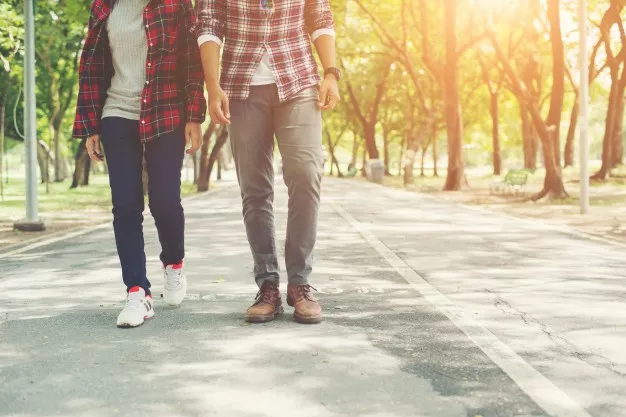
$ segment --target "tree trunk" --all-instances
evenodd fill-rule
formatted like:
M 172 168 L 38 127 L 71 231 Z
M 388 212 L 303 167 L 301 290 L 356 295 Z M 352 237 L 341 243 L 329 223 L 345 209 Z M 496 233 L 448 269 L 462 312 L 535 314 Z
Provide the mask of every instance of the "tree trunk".
M 47 143 L 42 140 L 38 140 L 37 152 L 37 156 L 41 177 L 41 184 L 48 184 L 50 181 L 50 177 L 49 168 L 50 162 L 53 158 L 52 153 Z
M 206 170 L 203 170 L 201 177 L 198 181 L 198 192 L 208 191 L 210 187 L 210 178 L 215 164 L 218 158 L 220 152 L 223 146 L 226 142 L 228 138 L 228 131 L 226 127 L 222 126 L 220 130 L 218 131 L 215 143 L 209 156 Z
M 546 173 L 543 190 L 532 198 L 537 200 L 547 196 L 555 198 L 563 198 L 567 197 L 564 187 L 561 169 L 555 154 L 554 139 L 555 133 L 560 122 L 564 93 L 564 86 L 565 70 L 563 54 L 563 45 L 560 32 L 560 17 L 558 9 L 559 0 L 549 0 L 548 7 L 548 17 L 550 21 L 550 38 L 552 43 L 553 67 L 553 87 L 549 114 L 548 119 L 544 121 L 538 106 L 529 101 L 528 107 L 534 125 L 541 141 L 542 145 Z M 513 85 L 513 89 L 521 100 L 529 100 L 528 89 L 524 87 L 501 47 L 494 33 L 490 33 L 491 42 L 494 47 L 497 57 L 502 64 Z
M 4 200 L 4 160 L 5 126 L 6 100 L 7 102 L 6 84 L 1 92 L 0 103 L 0 199 Z
M 574 147 L 579 111 L 579 98 L 577 94 L 571 114 L 570 121 L 564 152 L 564 166 L 567 167 L 573 166 L 574 162 Z
M 406 139 L 404 136 L 401 141 L 399 153 L 398 158 L 398 176 L 402 175 L 403 169 L 403 162 L 405 149 L 406 143 Z
M 408 134 L 408 138 L 406 139 L 407 147 L 406 151 L 403 156 L 402 161 L 403 182 L 405 186 L 414 184 L 414 167 L 417 153 L 419 149 L 420 145 L 418 138 L 414 136 L 413 128 L 411 127 Z
M 550 35 L 552 54 L 552 72 L 553 78 L 550 109 L 546 120 L 547 126 L 551 134 L 551 140 L 553 148 L 553 155 L 556 166 L 561 167 L 561 149 L 560 142 L 561 123 L 565 91 L 565 59 L 564 46 L 562 38 L 560 11 L 560 0 L 548 0 L 548 19 L 550 22 Z
M 73 181 L 70 187 L 72 189 L 82 186 L 87 186 L 89 183 L 89 176 L 91 165 L 91 161 L 87 152 L 86 147 L 86 139 L 82 139 L 80 143 L 75 158 L 75 166 L 73 178 Z
M 622 139 L 623 123 L 625 103 L 624 102 L 624 89 L 620 84 L 621 92 L 618 90 L 618 99 L 616 112 L 614 121 L 612 153 L 612 167 L 616 167 L 623 164 L 623 144 Z M 624 70 L 623 79 L 626 79 L 626 70 Z
M 409 138 L 404 171 L 404 181 L 405 185 L 410 185 L 414 184 L 414 167 L 417 154 L 420 148 L 422 148 L 421 169 L 421 176 L 424 177 L 424 153 L 426 152 L 427 144 L 425 147 L 426 139 L 431 132 L 431 121 L 428 120 L 421 125 L 417 136 Z
M 331 135 L 328 129 L 326 129 L 326 135 L 329 153 L 331 158 L 330 171 L 330 175 L 333 176 L 333 168 L 336 166 L 338 179 L 343 177 L 340 166 L 335 154 L 335 145 L 332 141 Z
M 374 122 L 364 127 L 364 133 L 365 147 L 369 156 L 369 159 L 379 159 L 379 153 L 376 144 L 375 138 L 375 134 L 376 122 Z
M 389 177 L 390 173 L 390 163 L 389 144 L 389 140 L 387 132 L 383 135 L 383 154 L 385 170 L 384 175 Z
M 367 154 L 368 152 L 367 147 L 365 142 L 364 144 L 362 154 L 362 166 L 361 168 L 362 176 L 366 176 L 366 168 L 365 170 L 367 159 Z
M 553 198 L 563 198 L 567 197 L 563 182 L 559 156 L 560 155 L 559 140 L 560 124 L 565 88 L 565 72 L 564 51 L 561 33 L 559 6 L 559 0 L 548 0 L 548 18 L 550 22 L 550 37 L 552 48 L 552 54 L 553 66 L 552 70 L 553 80 L 550 109 L 547 120 L 543 122 L 538 106 L 530 105 L 531 116 L 538 134 L 541 140 L 546 173 L 543 190 L 532 198 L 538 200 L 546 196 Z
M 205 187 L 208 187 L 209 180 L 208 176 L 209 158 L 209 151 L 211 142 L 210 137 L 205 134 L 204 142 L 201 147 L 199 158 L 200 160 L 199 166 L 200 166 L 196 184 L 197 184 L 197 192 L 206 191 Z
M 403 182 L 405 186 L 409 185 L 413 185 L 415 183 L 414 174 L 414 168 L 417 151 L 412 148 L 406 150 L 407 151 L 404 157 L 403 176 Z
M 357 161 L 358 157 L 358 153 L 360 146 L 360 142 L 358 136 L 355 134 L 353 134 L 353 142 L 352 153 L 351 166 L 356 168 Z
M 524 159 L 524 168 L 532 170 L 535 170 L 537 166 L 537 140 L 533 124 L 528 112 L 527 105 L 523 103 L 523 99 L 519 101 L 520 109 L 522 136 Z
M 560 130 L 560 125 L 562 114 L 565 91 L 565 66 L 564 47 L 562 38 L 560 12 L 560 0 L 548 0 L 548 18 L 550 22 L 550 37 L 552 49 L 553 79 L 550 110 L 546 121 L 551 134 L 553 153 L 555 160 L 555 164 L 560 167 L 561 163 Z
M 461 108 L 459 93 L 457 41 L 456 34 L 457 0 L 444 0 L 445 26 L 446 48 L 446 62 L 444 70 L 444 94 L 445 116 L 447 128 L 448 142 L 448 166 L 446 182 L 444 188 L 445 191 L 456 191 L 461 189 L 463 185 L 464 175 L 464 168 L 462 150 L 462 131 Z
M 218 151 L 217 162 L 217 172 L 216 179 L 218 180 L 222 180 L 222 150 L 220 149 L 219 153 Z
M 500 146 L 499 129 L 499 117 L 498 96 L 498 92 L 494 93 L 490 93 L 490 111 L 492 119 L 492 127 L 493 149 L 493 169 L 494 175 L 500 176 L 501 174 L 502 163 Z
M 560 166 L 557 164 L 554 152 L 554 144 L 552 134 L 548 127 L 543 121 L 539 112 L 535 107 L 531 107 L 531 114 L 541 141 L 544 159 L 544 164 L 546 171 L 544 182 L 544 186 L 541 192 L 534 196 L 532 200 L 538 200 L 546 196 L 559 199 L 569 196 L 565 190 Z
M 619 100 L 618 94 L 619 84 L 618 80 L 619 78 L 618 68 L 612 66 L 611 71 L 611 77 L 612 81 L 611 86 L 607 111 L 607 115 L 605 121 L 605 131 L 603 140 L 602 163 L 600 170 L 591 177 L 591 179 L 601 181 L 606 180 L 610 173 L 613 161 L 612 154 L 612 147 L 614 139 L 614 129 L 616 126 L 615 119 L 617 115 L 618 105 L 617 101 Z
M 65 171 L 62 166 L 64 162 L 61 151 L 60 136 L 60 126 L 56 126 L 52 125 L 51 129 L 53 133 L 54 157 L 54 166 L 55 176 L 54 182 L 61 182 L 65 180 Z
M 196 183 L 198 192 L 207 191 L 209 186 L 210 179 L 209 164 L 209 149 L 211 141 L 211 138 L 215 130 L 215 124 L 211 123 L 203 135 L 203 143 L 201 147 L 199 159 L 199 165 L 194 158 L 194 167 L 199 166 L 199 172 L 193 177 L 197 178 Z M 193 156 L 197 158 L 197 153 Z
M 433 156 L 432 155 L 433 160 L 433 176 L 435 177 L 439 177 L 438 170 L 438 148 L 437 133 L 435 130 L 433 133 L 432 143 L 433 151 L 432 150 Z

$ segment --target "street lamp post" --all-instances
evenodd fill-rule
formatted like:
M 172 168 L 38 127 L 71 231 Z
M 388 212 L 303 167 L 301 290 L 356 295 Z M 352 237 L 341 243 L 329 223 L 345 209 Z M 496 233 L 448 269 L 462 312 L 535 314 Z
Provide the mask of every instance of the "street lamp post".
M 580 11 L 579 15 L 580 49 L 580 72 L 579 103 L 580 111 L 579 118 L 580 140 L 580 147 L 579 151 L 580 157 L 580 206 L 581 214 L 586 214 L 589 210 L 589 183 L 588 160 L 589 149 L 588 128 L 589 104 L 589 82 L 588 59 L 587 28 L 587 0 L 579 0 Z
M 24 142 L 25 146 L 26 182 L 26 218 L 13 224 L 16 229 L 24 231 L 41 231 L 45 229 L 45 224 L 38 218 L 37 195 L 37 139 L 36 116 L 35 85 L 35 32 L 34 21 L 33 0 L 24 0 L 25 35 L 24 78 L 24 115 L 25 133 Z

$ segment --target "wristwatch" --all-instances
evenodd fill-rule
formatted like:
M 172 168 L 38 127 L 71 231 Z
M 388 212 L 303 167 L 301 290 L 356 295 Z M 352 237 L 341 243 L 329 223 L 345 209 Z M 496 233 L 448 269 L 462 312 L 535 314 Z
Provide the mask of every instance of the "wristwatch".
M 341 72 L 338 68 L 334 67 L 328 67 L 324 72 L 324 77 L 328 76 L 329 74 L 334 76 L 338 82 L 341 78 Z

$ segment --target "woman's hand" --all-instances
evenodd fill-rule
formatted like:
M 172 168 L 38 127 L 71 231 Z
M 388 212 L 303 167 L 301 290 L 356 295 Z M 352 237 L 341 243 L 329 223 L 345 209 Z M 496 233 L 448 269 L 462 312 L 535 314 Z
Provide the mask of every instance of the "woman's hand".
M 91 160 L 98 162 L 105 160 L 102 154 L 100 139 L 100 135 L 96 134 L 97 135 L 92 135 L 87 138 L 86 142 L 86 146 L 87 152 Z
M 185 129 L 185 138 L 186 146 L 189 147 L 186 153 L 191 155 L 197 152 L 200 148 L 202 144 L 202 136 L 201 127 L 199 123 L 191 122 L 187 122 Z

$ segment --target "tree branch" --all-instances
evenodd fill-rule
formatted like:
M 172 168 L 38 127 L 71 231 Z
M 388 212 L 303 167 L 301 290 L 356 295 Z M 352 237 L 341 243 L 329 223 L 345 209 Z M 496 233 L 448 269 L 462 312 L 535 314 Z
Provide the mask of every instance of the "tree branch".
M 483 33 L 472 38 L 464 45 L 462 47 L 458 49 L 456 53 L 458 57 L 461 57 L 465 52 L 471 48 L 477 43 L 487 38 L 487 32 L 483 32 Z
M 384 73 L 383 77 L 381 81 L 377 86 L 375 99 L 372 108 L 370 112 L 370 122 L 375 122 L 376 115 L 378 114 L 378 110 L 387 88 L 387 83 L 390 72 L 391 67 L 391 63 L 389 63 Z

